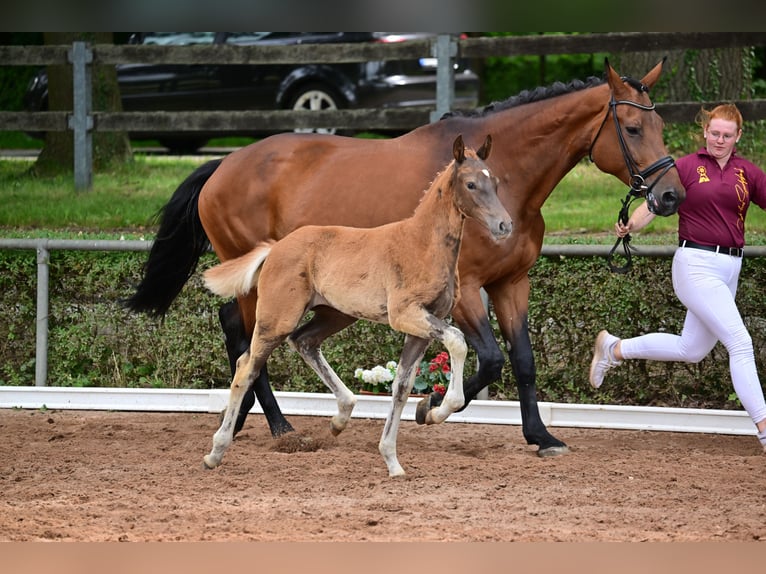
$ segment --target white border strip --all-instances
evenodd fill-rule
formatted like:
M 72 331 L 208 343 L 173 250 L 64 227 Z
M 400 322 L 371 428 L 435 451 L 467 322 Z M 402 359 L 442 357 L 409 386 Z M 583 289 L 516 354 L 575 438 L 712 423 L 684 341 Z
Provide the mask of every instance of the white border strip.
M 68 387 L 0 386 L 0 408 L 125 411 L 198 412 L 221 412 L 228 402 L 228 389 L 199 390 L 191 389 L 76 388 Z M 539 409 L 545 426 L 708 433 L 742 435 L 755 435 L 755 427 L 745 412 L 727 410 L 568 404 L 539 402 Z M 520 407 L 518 401 L 473 400 L 464 411 L 451 415 L 448 422 L 521 425 Z M 323 393 L 275 392 L 284 415 L 333 416 L 337 409 L 333 394 Z M 390 397 L 359 395 L 353 418 L 386 419 L 390 406 Z M 418 398 L 410 397 L 402 415 L 403 420 L 414 420 Z M 263 413 L 257 403 L 250 412 Z

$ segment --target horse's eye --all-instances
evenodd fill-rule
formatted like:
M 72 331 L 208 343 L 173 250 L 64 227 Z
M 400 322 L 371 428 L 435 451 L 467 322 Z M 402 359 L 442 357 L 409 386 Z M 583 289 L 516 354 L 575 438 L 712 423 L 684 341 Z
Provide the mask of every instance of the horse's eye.
M 472 190 L 476 189 L 476 186 L 474 182 L 472 181 L 471 181 L 467 183 L 467 185 L 468 189 Z
M 638 127 L 632 126 L 626 126 L 626 130 L 629 135 L 634 136 L 639 136 L 642 130 Z

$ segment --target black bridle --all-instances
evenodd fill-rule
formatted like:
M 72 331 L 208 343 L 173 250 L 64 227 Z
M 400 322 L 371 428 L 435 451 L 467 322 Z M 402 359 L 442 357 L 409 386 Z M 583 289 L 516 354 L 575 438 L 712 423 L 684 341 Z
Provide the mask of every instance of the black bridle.
M 666 156 L 656 161 L 643 170 L 639 169 L 629 150 L 625 141 L 617 114 L 617 106 L 622 104 L 632 106 L 645 111 L 655 111 L 655 104 L 645 105 L 629 100 L 616 100 L 612 93 L 607 111 L 596 135 L 591 144 L 589 152 L 589 160 L 593 162 L 593 149 L 610 113 L 613 117 L 621 151 L 630 175 L 630 183 L 628 193 L 623 201 L 618 217 L 623 224 L 627 224 L 629 217 L 629 208 L 633 201 L 640 197 L 649 200 L 653 198 L 652 190 L 659 181 L 675 164 L 672 156 Z M 627 233 L 624 237 L 620 237 L 612 248 L 607 258 L 612 272 L 625 273 L 631 268 L 632 258 L 629 244 L 631 240 L 631 235 Z M 622 242 L 625 256 L 627 260 L 626 264 L 621 267 L 615 266 L 612 262 L 615 251 Z M 631 78 L 621 77 L 622 82 L 626 82 L 639 91 L 648 93 L 649 87 Z M 648 177 L 661 170 L 662 171 L 649 186 L 645 185 Z M 652 201 L 648 201 L 647 205 L 653 213 Z

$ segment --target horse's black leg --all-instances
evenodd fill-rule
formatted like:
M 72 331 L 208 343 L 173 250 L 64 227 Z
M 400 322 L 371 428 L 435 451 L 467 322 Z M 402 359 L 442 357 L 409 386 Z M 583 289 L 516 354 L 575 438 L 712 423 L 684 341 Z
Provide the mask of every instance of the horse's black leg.
M 514 375 L 516 379 L 522 418 L 522 427 L 524 436 L 528 444 L 535 444 L 539 446 L 538 456 L 555 456 L 569 451 L 567 445 L 550 434 L 540 417 L 536 393 L 536 368 L 528 328 L 528 318 L 525 313 L 518 329 L 514 331 L 512 340 L 507 341 L 509 355 Z
M 262 408 L 273 437 L 278 437 L 294 430 L 282 413 L 270 386 L 266 365 L 263 365 L 259 375 L 245 394 L 235 423 L 234 434 L 238 433 L 242 428 L 249 412 L 254 405 L 257 398 Z M 231 370 L 233 376 L 236 369 L 237 360 L 249 347 L 250 342 L 244 328 L 237 302 L 232 301 L 223 305 L 219 311 L 219 320 L 224 333 L 225 343 Z
M 538 456 L 549 456 L 561 454 L 568 451 L 566 444 L 551 435 L 540 417 L 537 401 L 535 384 L 536 372 L 535 364 L 528 332 L 528 324 L 526 314 L 514 334 L 513 340 L 508 341 L 508 351 L 517 385 L 522 419 L 522 432 L 528 444 L 539 445 Z M 498 345 L 488 318 L 481 307 L 477 307 L 475 312 L 471 314 L 471 307 L 466 304 L 452 317 L 466 338 L 466 342 L 476 351 L 479 367 L 477 372 L 466 380 L 464 384 L 465 404 L 461 410 L 465 409 L 481 390 L 493 382 L 501 378 L 505 358 L 502 351 Z M 430 402 L 419 409 L 420 413 L 439 405 L 443 397 L 435 391 L 426 400 Z M 416 421 L 422 425 L 425 421 L 418 418 L 416 413 Z M 464 293 L 465 304 L 469 293 Z

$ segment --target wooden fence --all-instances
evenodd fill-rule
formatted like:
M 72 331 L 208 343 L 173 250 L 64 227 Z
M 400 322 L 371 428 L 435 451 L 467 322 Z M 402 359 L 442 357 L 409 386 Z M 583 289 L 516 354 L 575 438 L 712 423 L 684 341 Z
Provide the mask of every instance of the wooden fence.
M 555 36 L 477 37 L 458 39 L 444 34 L 435 38 L 388 44 L 367 43 L 351 44 L 273 46 L 194 45 L 189 46 L 91 45 L 76 43 L 72 46 L 0 46 L 0 61 L 7 65 L 72 65 L 74 81 L 74 111 L 20 112 L 0 111 L 0 130 L 45 131 L 72 131 L 75 143 L 75 182 L 78 187 L 90 187 L 90 137 L 93 131 L 209 131 L 212 125 L 221 132 L 250 130 L 254 132 L 329 127 L 344 129 L 394 129 L 427 123 L 450 109 L 454 91 L 452 75 L 447 73 L 456 57 L 481 59 L 496 56 L 537 55 L 604 52 L 609 53 L 664 50 L 766 46 L 766 32 L 685 33 L 637 32 Z M 250 111 L 100 112 L 89 109 L 90 94 L 89 71 L 91 65 L 111 65 L 128 63 L 209 64 L 336 63 L 381 60 L 416 59 L 434 56 L 438 59 L 436 109 L 420 107 L 409 109 L 353 109 L 317 111 L 269 110 Z M 666 122 L 692 122 L 701 102 L 657 103 L 658 111 Z M 749 119 L 766 119 L 766 99 L 735 102 Z

